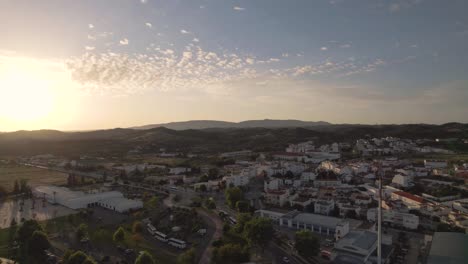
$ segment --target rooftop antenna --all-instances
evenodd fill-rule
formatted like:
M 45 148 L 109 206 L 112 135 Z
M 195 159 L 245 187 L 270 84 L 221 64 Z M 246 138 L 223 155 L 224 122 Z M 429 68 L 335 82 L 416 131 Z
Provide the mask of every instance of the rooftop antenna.
M 379 184 L 378 189 L 379 193 L 378 204 L 378 236 L 377 255 L 377 264 L 381 264 L 382 258 L 382 208 L 382 172 L 381 163 L 379 162 L 378 170 L 379 178 Z

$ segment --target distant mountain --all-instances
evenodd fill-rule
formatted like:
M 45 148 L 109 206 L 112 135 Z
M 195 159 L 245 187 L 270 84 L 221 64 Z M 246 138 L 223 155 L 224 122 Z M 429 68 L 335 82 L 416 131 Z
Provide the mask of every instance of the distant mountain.
M 276 120 L 266 119 L 264 120 L 249 120 L 236 123 L 237 122 L 231 122 L 211 120 L 198 120 L 179 122 L 175 122 L 160 124 L 153 124 L 135 127 L 130 128 L 133 129 L 140 129 L 138 130 L 150 129 L 160 127 L 164 127 L 175 130 L 199 129 L 218 128 L 282 128 L 305 127 L 311 127 L 316 126 L 331 125 L 330 123 L 322 121 L 315 122 L 313 121 L 289 120 Z

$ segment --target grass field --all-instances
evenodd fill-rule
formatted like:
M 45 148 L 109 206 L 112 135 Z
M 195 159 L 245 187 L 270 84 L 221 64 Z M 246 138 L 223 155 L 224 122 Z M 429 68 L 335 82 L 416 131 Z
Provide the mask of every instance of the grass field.
M 0 186 L 2 186 L 8 191 L 12 191 L 14 186 L 14 181 L 17 180 L 24 179 L 28 180 L 29 185 L 33 187 L 35 186 L 42 185 L 54 184 L 58 185 L 63 184 L 67 182 L 67 175 L 63 173 L 48 170 L 25 166 L 19 165 L 12 165 L 0 164 Z

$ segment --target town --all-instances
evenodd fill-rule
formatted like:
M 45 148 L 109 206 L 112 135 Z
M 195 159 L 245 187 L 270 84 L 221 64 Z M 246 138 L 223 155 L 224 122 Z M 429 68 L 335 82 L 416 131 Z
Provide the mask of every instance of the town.
M 468 223 L 468 155 L 446 148 L 453 143 L 466 145 L 468 140 L 459 138 L 409 139 L 392 137 L 374 138 L 366 136 L 357 140 L 319 144 L 314 140 L 286 144 L 281 152 L 259 151 L 244 149 L 229 152 L 205 153 L 201 151 L 185 152 L 178 149 L 160 148 L 152 154 L 144 150 L 144 146 L 135 147 L 122 157 L 82 155 L 71 157 L 48 154 L 3 158 L 0 162 L 2 181 L 0 213 L 0 255 L 6 263 L 34 263 L 33 258 L 45 263 L 305 263 L 378 263 L 379 256 L 383 263 L 462 263 L 466 255 Z M 379 200 L 382 212 L 381 236 L 378 232 Z

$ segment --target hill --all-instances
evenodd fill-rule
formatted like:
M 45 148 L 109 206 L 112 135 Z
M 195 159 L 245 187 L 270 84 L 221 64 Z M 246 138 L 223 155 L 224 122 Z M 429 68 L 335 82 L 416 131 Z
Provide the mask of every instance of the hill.
M 331 124 L 323 121 L 314 122 L 312 121 L 288 120 L 276 120 L 266 119 L 264 120 L 249 120 L 236 123 L 237 122 L 231 122 L 211 120 L 196 120 L 180 122 L 175 122 L 160 124 L 153 124 L 141 126 L 133 127 L 130 129 L 150 129 L 160 127 L 164 127 L 175 130 L 199 129 L 218 128 L 277 128 L 300 127 L 308 127 L 325 125 L 329 125 Z

